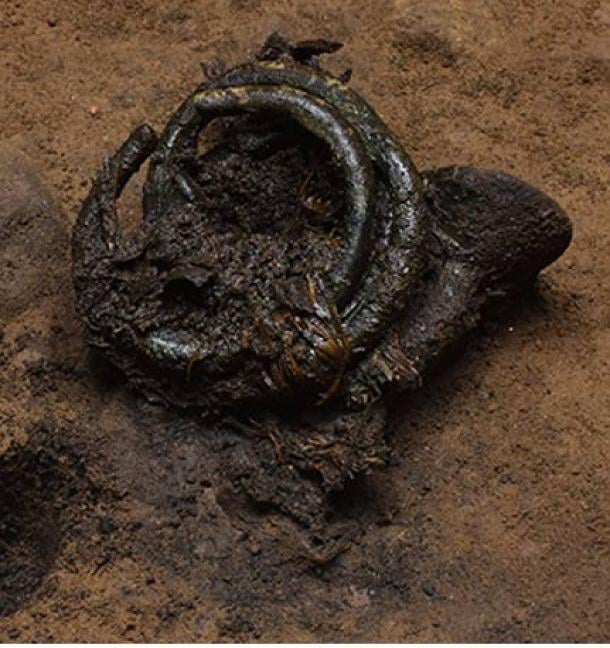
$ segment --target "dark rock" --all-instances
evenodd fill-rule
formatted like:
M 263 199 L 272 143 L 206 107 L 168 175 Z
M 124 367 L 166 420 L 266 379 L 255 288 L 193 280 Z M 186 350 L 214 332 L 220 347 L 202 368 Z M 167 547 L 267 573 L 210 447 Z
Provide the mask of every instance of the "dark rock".
M 68 283 L 60 287 L 56 285 L 60 275 L 66 275 L 68 242 L 68 233 L 66 220 L 45 185 L 33 161 L 20 151 L 7 143 L 0 143 L 0 320 L 6 322 L 16 316 L 36 300 L 59 289 L 67 291 Z

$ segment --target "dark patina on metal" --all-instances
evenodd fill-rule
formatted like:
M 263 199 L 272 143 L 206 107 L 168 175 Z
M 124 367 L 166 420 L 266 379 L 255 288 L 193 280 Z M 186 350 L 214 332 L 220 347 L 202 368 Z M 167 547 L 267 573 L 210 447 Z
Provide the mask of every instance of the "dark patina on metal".
M 512 176 L 468 167 L 450 167 L 420 173 L 399 141 L 362 97 L 318 65 L 317 56 L 337 50 L 335 42 L 311 41 L 292 44 L 274 34 L 256 59 L 205 82 L 183 103 L 159 137 L 148 125 L 136 129 L 117 153 L 104 164 L 79 215 L 73 234 L 74 283 L 91 344 L 124 372 L 132 386 L 151 399 L 238 422 L 248 430 L 266 428 L 276 450 L 278 463 L 318 473 L 325 489 L 335 488 L 350 476 L 384 460 L 384 406 L 390 396 L 419 384 L 427 368 L 457 339 L 476 325 L 485 301 L 533 282 L 540 270 L 560 256 L 570 242 L 572 225 L 560 207 L 543 193 Z M 135 234 L 126 239 L 118 224 L 116 202 L 127 182 L 146 160 L 150 160 L 143 198 L 143 219 Z

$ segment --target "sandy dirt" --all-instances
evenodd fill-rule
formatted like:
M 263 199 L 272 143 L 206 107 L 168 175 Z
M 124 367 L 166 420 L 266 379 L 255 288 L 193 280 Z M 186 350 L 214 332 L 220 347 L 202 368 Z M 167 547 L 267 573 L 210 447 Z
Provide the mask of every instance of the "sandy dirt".
M 17 206 L 13 220 L 0 222 L 0 641 L 384 640 L 389 641 L 600 641 L 610 639 L 610 394 L 609 205 L 610 133 L 610 4 L 607 0 L 493 2 L 482 0 L 368 2 L 288 1 L 111 0 L 2 0 L 0 7 L 0 165 L 0 204 Z M 574 220 L 574 241 L 564 256 L 543 274 L 537 290 L 494 310 L 456 356 L 393 410 L 389 439 L 394 453 L 388 467 L 356 482 L 335 499 L 338 534 L 350 541 L 330 564 L 305 542 L 298 526 L 274 510 L 254 506 L 227 482 L 215 457 L 227 452 L 225 438 L 203 432 L 198 422 L 145 405 L 126 391 L 119 375 L 91 361 L 75 311 L 69 268 L 68 230 L 104 154 L 114 151 L 133 127 L 146 120 L 158 129 L 202 77 L 202 64 L 237 63 L 253 53 L 273 29 L 293 38 L 327 37 L 347 44 L 328 62 L 334 71 L 353 68 L 353 86 L 373 103 L 423 169 L 454 163 L 501 169 L 523 178 L 556 198 Z M 138 181 L 123 200 L 125 222 L 136 219 Z M 28 155 L 51 193 L 33 181 L 31 163 L 14 151 Z

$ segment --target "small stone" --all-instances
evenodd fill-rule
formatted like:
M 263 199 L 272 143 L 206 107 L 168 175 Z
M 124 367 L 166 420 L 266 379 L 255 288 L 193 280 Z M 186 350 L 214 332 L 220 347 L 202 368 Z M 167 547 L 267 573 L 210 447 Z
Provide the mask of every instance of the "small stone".
M 9 321 L 33 304 L 38 304 L 44 296 L 61 291 L 65 292 L 65 287 L 69 282 L 66 259 L 69 247 L 69 238 L 66 220 L 46 187 L 34 162 L 10 143 L 0 141 L 0 321 Z

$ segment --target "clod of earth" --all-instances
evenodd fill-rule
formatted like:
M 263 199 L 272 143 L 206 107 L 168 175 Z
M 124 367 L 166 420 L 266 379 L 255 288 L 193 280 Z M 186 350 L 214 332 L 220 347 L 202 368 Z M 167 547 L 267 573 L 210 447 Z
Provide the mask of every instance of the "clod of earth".
M 183 103 L 159 137 L 147 124 L 135 130 L 114 157 L 106 160 L 80 213 L 73 234 L 74 279 L 79 308 L 87 324 L 90 343 L 124 372 L 132 386 L 151 399 L 229 419 L 250 432 L 263 428 L 275 446 L 277 462 L 320 474 L 327 489 L 383 460 L 384 403 L 401 390 L 417 386 L 426 370 L 448 346 L 477 324 L 484 303 L 533 282 L 540 270 L 560 256 L 572 238 L 570 221 L 560 207 L 542 192 L 509 175 L 467 167 L 451 167 L 419 173 L 405 149 L 364 99 L 317 64 L 319 55 L 335 51 L 339 45 L 326 41 L 289 42 L 273 34 L 256 59 L 206 81 Z M 118 224 L 117 201 L 127 182 L 146 160 L 150 160 L 144 190 L 142 223 L 129 239 Z

